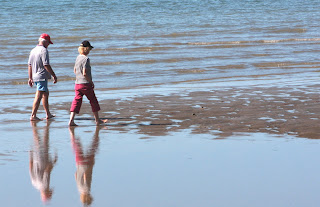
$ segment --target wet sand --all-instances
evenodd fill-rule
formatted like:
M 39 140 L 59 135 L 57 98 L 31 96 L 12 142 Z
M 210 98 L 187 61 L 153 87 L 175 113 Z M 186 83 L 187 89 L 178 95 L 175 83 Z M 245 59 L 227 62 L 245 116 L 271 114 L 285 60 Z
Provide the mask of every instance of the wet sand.
M 282 88 L 272 87 L 270 88 L 230 89 L 219 91 L 213 90 L 206 92 L 193 92 L 182 94 L 173 94 L 169 96 L 148 96 L 127 101 L 120 101 L 114 100 L 103 101 L 101 105 L 106 105 L 109 110 L 118 114 L 110 117 L 112 122 L 116 122 L 116 125 L 126 124 L 126 120 L 132 124 L 148 123 L 147 126 L 140 126 L 139 132 L 148 135 L 164 135 L 168 132 L 177 131 L 183 129 L 192 129 L 192 133 L 208 133 L 217 135 L 221 138 L 230 136 L 234 133 L 241 132 L 258 132 L 274 134 L 289 134 L 307 138 L 320 138 L 319 117 L 319 95 L 316 93 L 306 93 L 305 91 L 293 90 L 290 88 Z M 121 116 L 123 120 L 116 118 Z
M 0 188 L 0 195 L 3 195 L 2 204 L 6 206 L 24 206 L 27 199 L 27 206 L 42 206 L 47 203 L 51 206 L 81 206 L 82 202 L 74 175 L 78 168 L 72 143 L 75 138 L 89 153 L 91 144 L 95 142 L 94 159 L 90 168 L 90 192 L 93 200 L 91 206 L 184 206 L 188 207 L 203 206 L 262 206 L 316 206 L 320 201 L 317 193 L 319 189 L 320 158 L 319 153 L 318 104 L 317 83 L 305 84 L 269 84 L 262 81 L 259 85 L 246 82 L 230 85 L 205 83 L 175 86 L 177 90 L 153 87 L 119 91 L 101 90 L 96 91 L 102 109 L 100 113 L 101 118 L 109 119 L 107 126 L 96 128 L 88 101 L 84 99 L 83 106 L 75 121 L 80 125 L 71 132 L 68 127 L 69 109 L 73 95 L 72 91 L 52 92 L 50 98 L 51 110 L 58 116 L 50 121 L 41 121 L 32 125 L 28 120 L 31 109 L 31 105 L 19 105 L 14 101 L 9 101 L 2 109 L 0 130 L 2 137 L 0 149 L 0 168 L 3 169 L 0 182 L 10 188 Z M 46 140 L 46 154 L 58 159 L 50 171 L 51 179 L 50 185 L 54 193 L 49 201 L 43 203 L 39 191 L 31 184 L 29 160 L 38 140 Z M 28 95 L 23 101 L 32 103 L 32 95 Z M 40 106 L 39 116 L 43 115 L 43 110 Z M 12 199 L 17 193 L 21 197 Z
M 318 106 L 319 98 L 317 91 L 320 86 L 312 80 L 309 84 L 299 83 L 293 84 L 264 83 L 260 80 L 257 84 L 245 86 L 234 85 L 226 86 L 210 84 L 208 88 L 204 86 L 197 88 L 196 84 L 186 86 L 168 91 L 164 88 L 157 90 L 157 86 L 151 86 L 135 90 L 125 89 L 121 91 L 101 89 L 95 89 L 101 106 L 100 117 L 108 119 L 108 125 L 111 130 L 122 131 L 129 131 L 133 128 L 137 128 L 139 133 L 147 136 L 161 136 L 186 129 L 190 129 L 193 134 L 210 134 L 224 139 L 237 133 L 266 133 L 280 135 L 292 135 L 296 137 L 318 139 L 320 132 L 318 127 L 320 123 Z M 62 127 L 68 121 L 70 104 L 73 98 L 73 91 L 63 92 L 53 92 L 50 99 L 51 111 L 57 115 L 56 121 L 60 122 Z M 32 106 L 26 102 L 18 106 L 11 103 L 2 107 L 3 115 L 13 113 L 0 121 L 5 125 L 14 122 L 24 122 L 28 117 Z M 76 116 L 76 121 L 93 120 L 91 109 L 88 101 L 85 97 L 80 114 Z M 33 99 L 32 95 L 27 99 L 31 104 Z M 38 114 L 44 113 L 41 105 Z
M 310 86 L 282 86 L 266 87 L 262 86 L 244 87 L 219 87 L 215 89 L 207 89 L 206 91 L 184 90 L 167 94 L 151 94 L 143 96 L 132 97 L 128 99 L 108 99 L 100 100 L 100 104 L 102 108 L 101 117 L 109 119 L 108 125 L 112 129 L 122 131 L 129 131 L 128 126 L 134 126 L 138 128 L 138 133 L 148 136 L 162 136 L 185 129 L 191 129 L 193 134 L 211 134 L 220 138 L 225 138 L 237 133 L 266 133 L 280 135 L 292 135 L 298 137 L 316 139 L 320 138 L 319 117 L 319 97 L 317 90 L 320 86 L 315 84 Z M 87 100 L 85 100 L 78 120 L 90 119 L 91 115 L 91 109 Z M 56 105 L 54 110 L 63 110 L 67 112 L 69 109 L 69 103 Z

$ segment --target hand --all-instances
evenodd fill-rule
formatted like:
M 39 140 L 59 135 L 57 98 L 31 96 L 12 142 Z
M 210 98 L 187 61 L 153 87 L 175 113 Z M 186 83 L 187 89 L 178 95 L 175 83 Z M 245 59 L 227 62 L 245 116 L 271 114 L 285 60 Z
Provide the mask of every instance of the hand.
M 53 82 L 54 84 L 57 83 L 57 77 L 55 75 L 53 78 Z
M 30 79 L 28 80 L 28 84 L 31 88 L 32 87 L 34 83 L 32 79 Z

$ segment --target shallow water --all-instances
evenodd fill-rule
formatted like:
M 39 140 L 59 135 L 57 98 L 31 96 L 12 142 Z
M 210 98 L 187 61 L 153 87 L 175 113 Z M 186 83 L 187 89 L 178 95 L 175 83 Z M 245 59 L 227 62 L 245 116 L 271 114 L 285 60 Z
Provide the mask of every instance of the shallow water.
M 315 164 L 320 161 L 318 155 L 320 140 L 299 139 L 289 136 L 276 136 L 265 134 L 238 134 L 227 139 L 219 139 L 211 135 L 192 135 L 185 131 L 166 136 L 151 137 L 147 139 L 133 131 L 127 133 L 123 133 L 103 128 L 98 130 L 93 126 L 76 127 L 72 135 L 68 128 L 55 121 L 48 124 L 41 122 L 34 126 L 27 123 L 18 124 L 19 130 L 13 130 L 8 127 L 1 127 L 2 134 L 0 162 L 2 187 L 0 188 L 2 205 L 11 206 L 81 206 L 80 191 L 75 178 L 75 174 L 77 170 L 74 150 L 72 142 L 73 134 L 77 144 L 81 144 L 87 156 L 92 155 L 91 162 L 85 163 L 89 166 L 94 163 L 88 177 L 92 176 L 89 191 L 92 198 L 92 206 L 191 206 L 289 206 L 317 206 L 320 200 L 317 194 L 319 190 L 319 178 L 320 168 Z M 44 165 L 51 161 L 45 156 L 50 156 L 52 162 L 56 157 L 57 160 L 51 171 L 49 184 L 53 196 L 44 203 L 41 198 L 40 191 L 31 183 L 30 168 L 30 159 L 36 165 L 40 159 Z M 44 147 L 38 148 L 38 143 L 42 143 Z M 39 159 L 35 157 L 38 151 Z
M 52 88 L 57 91 L 72 91 L 74 82 L 73 66 L 77 53 L 77 47 L 84 38 L 91 41 L 95 48 L 90 55 L 93 68 L 93 75 L 97 88 L 113 89 L 133 87 L 152 84 L 165 85 L 169 83 L 191 80 L 212 79 L 237 76 L 246 77 L 254 75 L 282 74 L 290 74 L 317 71 L 319 67 L 317 56 L 319 49 L 319 1 L 258 1 L 254 0 L 236 1 L 191 0 L 175 1 L 158 0 L 154 1 L 137 0 L 111 1 L 60 1 L 46 2 L 46 7 L 37 6 L 38 2 L 26 0 L 18 2 L 3 1 L 0 10 L 2 22 L 0 26 L 0 42 L 6 51 L 1 54 L 0 73 L 1 94 L 33 93 L 34 89 L 28 88 L 26 84 L 27 74 L 27 61 L 29 52 L 37 43 L 37 39 L 41 33 L 46 32 L 50 34 L 54 43 L 49 48 L 51 64 L 59 79 L 59 83 Z

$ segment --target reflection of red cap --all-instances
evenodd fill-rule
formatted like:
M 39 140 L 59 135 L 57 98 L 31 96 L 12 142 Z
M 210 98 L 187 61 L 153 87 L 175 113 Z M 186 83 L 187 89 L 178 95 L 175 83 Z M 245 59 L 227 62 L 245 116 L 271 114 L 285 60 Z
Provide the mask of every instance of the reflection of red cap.
M 41 34 L 40 38 L 42 38 L 48 41 L 49 41 L 50 44 L 53 44 L 50 39 L 50 36 L 48 34 L 44 33 L 42 34 Z

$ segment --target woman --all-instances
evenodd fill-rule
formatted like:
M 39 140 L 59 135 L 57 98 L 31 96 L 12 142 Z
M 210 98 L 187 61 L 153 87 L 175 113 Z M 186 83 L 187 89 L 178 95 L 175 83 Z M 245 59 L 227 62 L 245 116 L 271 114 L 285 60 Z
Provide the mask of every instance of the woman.
M 94 116 L 96 125 L 99 125 L 107 122 L 107 120 L 100 120 L 98 112 L 100 108 L 99 104 L 94 92 L 94 84 L 92 80 L 90 60 L 87 56 L 93 47 L 91 45 L 89 41 L 85 40 L 81 44 L 78 49 L 79 54 L 76 60 L 74 70 L 75 75 L 76 73 L 75 92 L 75 96 L 71 106 L 70 113 L 71 111 L 70 117 L 69 126 L 77 126 L 74 121 L 75 114 L 79 114 L 82 103 L 83 95 L 84 95 L 89 99 Z

